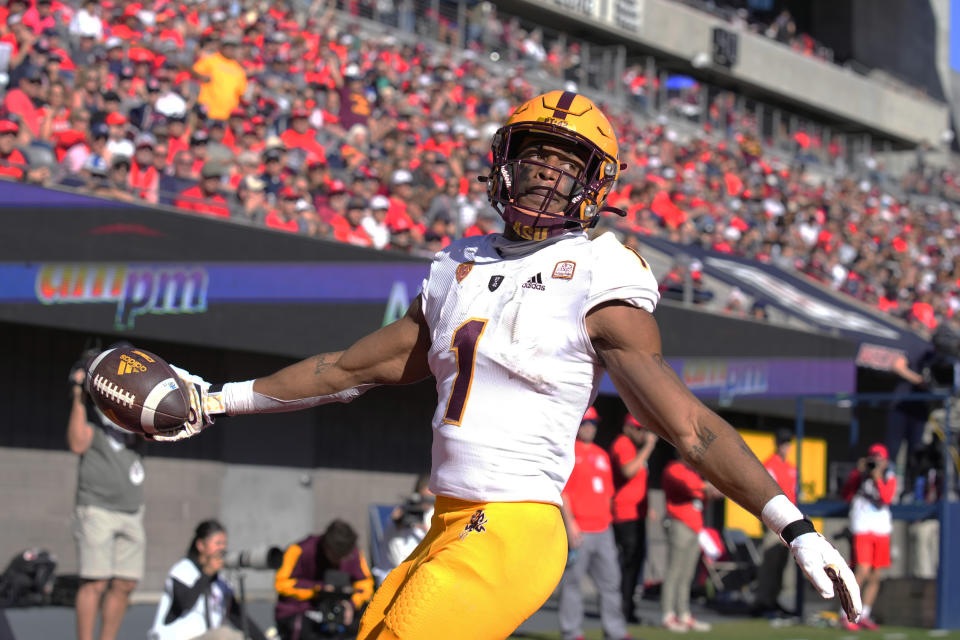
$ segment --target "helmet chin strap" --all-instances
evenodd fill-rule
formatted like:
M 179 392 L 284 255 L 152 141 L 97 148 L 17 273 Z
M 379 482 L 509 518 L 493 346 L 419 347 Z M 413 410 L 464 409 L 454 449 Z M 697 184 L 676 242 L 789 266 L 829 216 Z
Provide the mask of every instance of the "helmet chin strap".
M 505 205 L 501 214 L 508 226 L 515 234 L 523 239 L 541 241 L 559 234 L 565 231 L 570 220 L 561 216 L 544 216 L 540 214 L 535 215 L 512 205 Z

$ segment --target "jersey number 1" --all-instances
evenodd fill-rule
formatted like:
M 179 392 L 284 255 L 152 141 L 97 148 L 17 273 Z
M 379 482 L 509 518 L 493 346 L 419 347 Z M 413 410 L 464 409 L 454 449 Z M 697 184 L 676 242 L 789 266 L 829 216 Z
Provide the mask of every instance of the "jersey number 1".
M 477 344 L 487 324 L 487 319 L 471 318 L 459 326 L 454 332 L 451 342 L 451 350 L 455 352 L 457 363 L 457 373 L 453 383 L 443 421 L 446 423 L 460 426 L 473 379 Z

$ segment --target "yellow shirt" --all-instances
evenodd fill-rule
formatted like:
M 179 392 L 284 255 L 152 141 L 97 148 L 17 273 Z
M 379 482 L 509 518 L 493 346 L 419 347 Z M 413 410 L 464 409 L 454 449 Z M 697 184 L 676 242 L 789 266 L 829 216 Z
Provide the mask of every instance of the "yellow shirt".
M 232 111 L 238 104 L 247 87 L 247 80 L 245 71 L 237 61 L 226 58 L 218 52 L 198 60 L 193 67 L 195 73 L 209 77 L 210 81 L 201 85 L 198 102 L 206 107 L 209 119 L 226 120 Z

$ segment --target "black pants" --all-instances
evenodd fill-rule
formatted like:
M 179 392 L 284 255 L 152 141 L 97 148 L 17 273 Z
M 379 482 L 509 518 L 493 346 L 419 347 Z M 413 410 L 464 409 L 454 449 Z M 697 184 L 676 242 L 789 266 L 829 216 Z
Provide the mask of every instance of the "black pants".
M 637 583 L 643 578 L 643 571 L 646 553 L 646 524 L 644 519 L 616 522 L 613 525 L 615 538 L 618 549 L 622 580 L 621 587 L 623 614 L 629 620 L 635 619 L 633 598 Z

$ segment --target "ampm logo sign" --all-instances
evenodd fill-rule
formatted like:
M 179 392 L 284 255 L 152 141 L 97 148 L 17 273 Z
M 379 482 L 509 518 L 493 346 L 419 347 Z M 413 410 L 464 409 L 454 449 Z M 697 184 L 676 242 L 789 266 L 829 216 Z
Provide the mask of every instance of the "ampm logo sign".
M 169 266 L 158 267 L 115 264 L 48 264 L 41 267 L 36 276 L 35 289 L 37 300 L 43 304 L 116 303 L 115 329 L 122 330 L 133 328 L 137 317 L 146 314 L 175 314 L 202 313 L 207 310 L 208 274 L 203 267 Z

